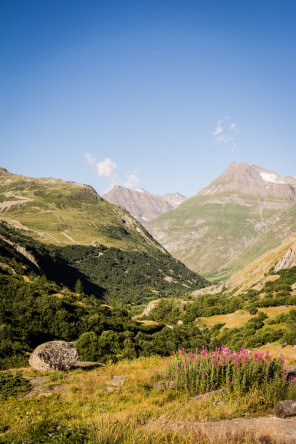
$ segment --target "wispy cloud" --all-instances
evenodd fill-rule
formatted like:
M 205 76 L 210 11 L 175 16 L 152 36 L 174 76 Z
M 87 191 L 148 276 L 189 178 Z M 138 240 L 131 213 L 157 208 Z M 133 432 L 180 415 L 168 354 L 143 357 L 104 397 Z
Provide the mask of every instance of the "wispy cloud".
M 92 154 L 86 153 L 86 159 L 89 164 L 95 167 L 98 176 L 104 178 L 110 179 L 110 180 L 114 181 L 117 175 L 117 169 L 118 169 L 117 165 L 113 162 L 111 158 L 105 158 L 104 160 L 100 161 L 96 161 L 96 158 L 91 155 Z
M 230 123 L 230 118 L 231 117 L 227 116 L 226 117 L 218 121 L 216 125 L 215 129 L 212 133 L 216 142 L 221 143 L 228 144 L 232 142 L 234 144 L 232 144 L 233 148 L 236 148 L 236 146 L 233 142 L 234 142 L 235 138 L 239 131 L 238 130 L 235 123 Z
M 158 50 L 156 51 L 155 51 L 148 55 L 147 58 L 152 57 L 160 53 L 162 51 Z
M 223 122 L 223 120 L 219 120 L 217 123 L 215 130 L 212 134 L 214 135 L 212 136 L 216 136 L 224 131 L 222 126 L 221 126 Z
M 104 192 L 108 191 L 116 184 L 120 185 L 121 181 L 117 174 L 118 170 L 118 166 L 116 164 L 112 159 L 107 157 L 100 161 L 97 161 L 95 157 L 91 153 L 86 153 L 85 156 L 87 162 L 94 168 L 96 172 L 99 177 L 107 179 L 109 181 L 108 188 Z M 131 173 L 126 175 L 126 182 L 122 185 L 131 189 L 139 183 L 139 167 Z
M 138 169 L 133 172 L 134 173 L 129 174 L 125 183 L 124 184 L 125 187 L 132 188 L 139 183 L 138 170 Z

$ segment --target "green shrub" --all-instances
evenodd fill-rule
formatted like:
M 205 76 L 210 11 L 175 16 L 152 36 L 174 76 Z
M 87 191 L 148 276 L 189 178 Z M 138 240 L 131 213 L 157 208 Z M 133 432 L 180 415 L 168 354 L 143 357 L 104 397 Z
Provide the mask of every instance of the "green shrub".
M 75 426 L 71 424 L 61 423 L 58 421 L 44 419 L 40 421 L 30 424 L 26 431 L 15 436 L 6 437 L 2 440 L 0 439 L 0 444 L 9 442 L 15 444 L 46 444 L 50 443 L 59 444 L 82 444 L 90 442 L 89 440 L 90 430 L 84 426 Z
M 162 382 L 164 388 L 168 385 L 176 390 L 188 392 L 191 396 L 208 392 L 224 387 L 228 393 L 240 397 L 245 395 L 250 392 L 255 391 L 264 401 L 266 405 L 273 406 L 277 401 L 283 397 L 287 390 L 288 385 L 284 371 L 283 366 L 284 361 L 280 359 L 272 359 L 267 352 L 265 354 L 255 354 L 243 349 L 235 354 L 228 349 L 223 348 L 216 348 L 216 351 L 209 351 L 205 348 L 200 352 L 184 354 L 184 350 L 178 352 L 166 361 L 166 367 L 163 372 L 154 374 L 154 378 Z
M 29 382 L 18 374 L 14 375 L 16 376 L 9 374 L 11 373 L 4 372 L 0 373 L 0 400 L 3 400 L 11 396 L 14 396 L 21 393 L 28 392 L 30 388 L 30 386 Z

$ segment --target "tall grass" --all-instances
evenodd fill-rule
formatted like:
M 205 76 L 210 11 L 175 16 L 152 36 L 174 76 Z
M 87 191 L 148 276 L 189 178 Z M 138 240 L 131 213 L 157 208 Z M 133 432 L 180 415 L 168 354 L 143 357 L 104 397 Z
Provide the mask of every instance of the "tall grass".
M 210 351 L 204 348 L 199 352 L 197 348 L 195 353 L 185 353 L 184 350 L 180 350 L 165 361 L 166 365 L 164 371 L 155 374 L 154 378 L 159 381 L 162 388 L 173 388 L 179 391 L 187 391 L 191 396 L 205 393 L 224 387 L 228 393 L 237 396 L 243 396 L 250 392 L 255 393 L 264 400 L 265 403 L 271 406 L 284 396 L 288 388 L 288 384 L 283 366 L 284 362 L 281 358 L 271 358 L 268 351 L 265 353 L 258 353 L 254 354 L 247 350 L 243 349 L 235 353 L 222 346 L 214 351 Z

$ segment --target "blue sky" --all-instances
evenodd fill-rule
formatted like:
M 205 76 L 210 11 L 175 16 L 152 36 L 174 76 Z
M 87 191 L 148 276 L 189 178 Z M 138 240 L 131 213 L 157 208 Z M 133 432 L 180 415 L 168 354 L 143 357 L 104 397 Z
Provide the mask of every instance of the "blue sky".
M 219 175 L 233 161 L 255 164 L 282 175 L 296 175 L 296 2 L 292 0 L 234 0 L 157 1 L 27 0 L 0 0 L 0 42 L 1 64 L 0 76 L 1 160 L 0 165 L 15 173 L 38 177 L 51 176 L 90 184 L 101 194 L 116 183 L 145 189 L 156 194 L 178 191 L 187 196 L 193 195 Z

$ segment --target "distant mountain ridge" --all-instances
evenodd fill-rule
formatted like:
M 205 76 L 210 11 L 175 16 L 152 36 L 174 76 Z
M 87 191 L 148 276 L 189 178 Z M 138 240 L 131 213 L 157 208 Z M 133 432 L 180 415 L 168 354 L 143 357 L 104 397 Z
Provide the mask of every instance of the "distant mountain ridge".
M 286 238 L 296 232 L 296 224 L 293 217 L 296 211 L 296 178 L 292 176 L 282 178 L 273 171 L 268 171 L 258 166 L 232 162 L 223 173 L 208 186 L 204 188 L 195 196 L 187 200 L 174 210 L 162 215 L 145 225 L 149 232 L 170 252 L 177 258 L 181 260 L 190 268 L 201 273 L 210 278 L 224 280 L 251 261 L 271 248 L 275 248 Z
M 115 185 L 109 192 L 103 195 L 103 198 L 109 202 L 122 207 L 127 210 L 130 214 L 143 223 L 152 220 L 161 215 L 175 208 L 187 199 L 179 193 L 171 193 L 161 196 L 150 193 L 142 189 L 132 189 L 118 185 Z

